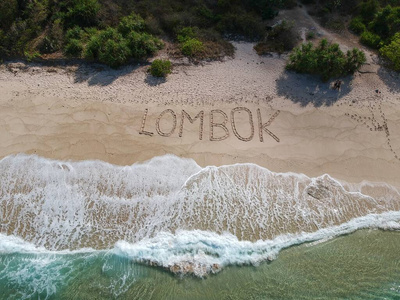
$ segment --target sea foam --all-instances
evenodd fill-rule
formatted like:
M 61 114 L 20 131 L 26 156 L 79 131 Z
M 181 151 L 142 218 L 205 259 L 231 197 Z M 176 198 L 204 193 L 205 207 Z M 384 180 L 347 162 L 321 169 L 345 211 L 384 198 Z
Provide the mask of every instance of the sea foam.
M 84 249 L 107 250 L 138 262 L 161 266 L 177 273 L 193 273 L 201 276 L 210 272 L 217 272 L 228 264 L 256 264 L 261 261 L 274 258 L 280 250 L 295 244 L 325 239 L 364 228 L 399 229 L 400 194 L 397 189 L 385 184 L 363 183 L 357 186 L 339 182 L 326 174 L 315 178 L 293 173 L 275 173 L 254 164 L 240 164 L 217 167 L 213 166 L 202 168 L 192 160 L 169 155 L 154 158 L 144 163 L 121 167 L 99 161 L 67 162 L 46 159 L 32 155 L 14 155 L 0 160 L 0 210 L 2 239 L 0 253 L 12 252 L 11 246 L 4 243 L 6 235 L 12 239 L 19 237 L 24 240 L 13 240 L 13 246 L 39 251 L 58 253 Z

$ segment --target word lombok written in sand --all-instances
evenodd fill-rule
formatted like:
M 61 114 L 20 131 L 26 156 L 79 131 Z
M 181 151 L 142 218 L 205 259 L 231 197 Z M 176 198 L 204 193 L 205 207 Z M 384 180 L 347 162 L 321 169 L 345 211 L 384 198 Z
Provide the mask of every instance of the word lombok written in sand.
M 156 119 L 155 124 L 155 130 L 152 131 L 147 128 L 152 124 L 147 124 L 147 120 L 149 113 L 149 109 L 145 109 L 143 114 L 141 126 L 139 134 L 150 136 L 155 135 L 154 131 L 160 136 L 167 137 L 173 136 L 176 132 L 179 137 L 183 136 L 183 131 L 185 124 L 198 122 L 199 126 L 199 140 L 203 140 L 205 125 L 205 118 L 208 118 L 209 141 L 221 141 L 227 139 L 231 133 L 239 140 L 247 142 L 251 141 L 255 135 L 255 126 L 258 130 L 258 138 L 262 143 L 264 140 L 264 136 L 268 135 L 273 138 L 276 142 L 280 142 L 280 138 L 271 131 L 268 128 L 279 114 L 279 110 L 274 113 L 271 117 L 267 118 L 263 117 L 260 109 L 257 109 L 255 118 L 253 118 L 253 114 L 251 110 L 245 107 L 235 107 L 230 112 L 229 116 L 223 111 L 219 109 L 215 109 L 210 111 L 207 116 L 203 110 L 196 114 L 191 114 L 182 109 L 178 114 L 172 109 L 167 109 L 161 112 Z M 237 121 L 239 113 L 244 113 L 248 115 L 248 120 L 250 127 L 250 132 L 246 135 L 240 134 L 237 127 L 244 124 Z M 160 124 L 163 120 L 164 123 L 168 121 L 168 128 L 161 128 Z

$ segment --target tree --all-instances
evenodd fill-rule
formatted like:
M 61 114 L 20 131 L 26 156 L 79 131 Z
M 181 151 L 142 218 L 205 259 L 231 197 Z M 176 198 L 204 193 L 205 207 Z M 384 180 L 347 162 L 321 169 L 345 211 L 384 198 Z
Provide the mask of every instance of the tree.
M 400 71 L 400 33 L 397 33 L 393 38 L 390 44 L 389 44 L 385 46 L 380 49 L 380 54 L 385 57 L 391 62 L 392 66 L 396 71 Z

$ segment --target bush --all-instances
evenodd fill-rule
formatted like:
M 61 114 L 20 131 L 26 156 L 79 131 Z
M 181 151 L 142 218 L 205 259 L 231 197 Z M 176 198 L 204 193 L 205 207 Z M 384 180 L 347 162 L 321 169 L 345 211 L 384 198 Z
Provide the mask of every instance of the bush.
M 316 36 L 315 32 L 311 31 L 308 31 L 306 35 L 306 40 L 311 40 L 315 38 Z
M 48 35 L 44 37 L 38 46 L 38 50 L 42 53 L 46 54 L 51 53 L 53 53 L 61 49 L 63 38 L 64 36 L 61 21 L 62 20 L 58 19 L 53 22 Z
M 112 67 L 112 68 L 116 68 L 121 66 L 127 63 L 130 57 L 130 51 L 125 40 L 121 39 L 113 40 L 114 39 L 109 39 L 105 41 L 104 46 L 99 53 L 99 61 Z
M 250 40 L 257 40 L 262 37 L 265 31 L 265 27 L 262 22 L 261 17 L 254 14 L 248 13 L 244 11 L 240 11 L 233 13 L 227 13 L 222 16 L 221 20 L 218 24 L 218 27 L 221 32 L 227 34 L 236 34 L 246 38 Z
M 369 25 L 369 30 L 380 36 L 382 40 L 386 40 L 392 37 L 396 33 L 400 31 L 400 7 L 393 8 L 389 5 L 384 8 L 378 12 L 373 20 Z
M 151 65 L 150 70 L 151 75 L 152 75 L 156 77 L 165 77 L 169 74 L 171 73 L 172 66 L 170 61 L 168 60 L 163 60 L 157 59 L 153 61 Z
M 84 58 L 88 59 L 89 60 L 94 60 L 98 58 L 99 53 L 101 45 L 101 42 L 100 37 L 98 33 L 94 33 L 96 34 L 91 35 L 85 49 L 84 54 Z
M 392 66 L 396 71 L 400 71 L 400 33 L 397 33 L 392 40 L 391 43 L 385 46 L 380 49 L 380 54 L 385 57 L 391 62 Z
M 65 33 L 65 38 L 68 40 L 75 39 L 79 40 L 82 38 L 84 31 L 79 26 L 75 26 L 72 28 L 67 30 L 66 35 Z
M 96 25 L 98 21 L 97 19 L 97 15 L 100 9 L 100 5 L 97 0 L 72 0 L 71 7 L 68 8 L 68 11 L 65 16 L 67 20 L 66 24 L 73 25 L 78 25 L 82 27 L 88 27 Z
M 4 57 L 7 56 L 8 52 L 7 49 L 6 45 L 7 46 L 6 36 L 3 31 L 3 30 L 0 29 L 0 63 Z
M 259 55 L 264 55 L 271 52 L 283 53 L 283 52 L 292 50 L 298 42 L 298 38 L 299 38 L 297 33 L 294 29 L 294 23 L 283 20 L 281 23 L 273 27 L 266 35 L 265 42 L 258 43 L 254 48 Z
M 194 39 L 198 37 L 195 31 L 199 30 L 197 28 L 189 27 L 183 27 L 185 28 L 181 29 L 177 36 L 178 41 L 181 43 L 183 43 L 190 39 Z
M 182 53 L 186 56 L 190 56 L 191 57 L 195 56 L 199 54 L 204 50 L 204 46 L 202 42 L 195 38 L 191 38 L 182 43 L 181 48 Z
M 0 2 L 0 28 L 7 29 L 8 29 L 15 20 L 18 12 L 18 1 L 16 0 L 3 0 L 1 1 Z
M 127 38 L 129 47 L 131 54 L 134 58 L 139 59 L 152 55 L 162 48 L 164 45 L 161 40 L 149 34 L 145 33 L 139 33 L 134 31 L 129 34 Z
M 366 30 L 361 35 L 360 41 L 365 45 L 369 46 L 369 47 L 377 49 L 379 48 L 381 44 L 381 40 L 379 36 L 371 32 Z
M 323 81 L 325 81 L 333 77 L 338 77 L 353 73 L 360 68 L 365 61 L 365 57 L 364 53 L 356 48 L 346 53 L 346 55 L 341 51 L 338 44 L 331 44 L 325 39 L 323 39 L 318 46 L 314 48 L 311 42 L 303 44 L 299 47 L 295 48 L 291 54 L 290 53 L 289 61 L 286 67 L 289 70 L 293 70 L 300 73 L 306 73 L 320 75 Z
M 122 18 L 118 26 L 118 30 L 123 36 L 127 36 L 130 32 L 134 31 L 139 32 L 143 31 L 145 28 L 145 23 L 143 19 L 138 15 L 134 13 L 130 15 Z
M 37 58 L 40 58 L 40 53 L 39 53 L 36 51 L 32 52 L 26 51 L 24 53 L 25 59 L 29 62 L 31 62 Z
M 361 17 L 357 17 L 352 19 L 349 25 L 349 29 L 355 33 L 357 34 L 361 34 L 366 30 L 366 26 L 365 25 L 362 21 L 362 19 Z
M 368 1 L 361 4 L 360 9 L 360 15 L 364 22 L 368 23 L 369 22 L 373 19 L 379 8 L 379 4 L 377 0 L 368 0 Z
M 91 37 L 86 47 L 84 55 L 85 58 L 93 60 L 97 60 L 114 68 L 118 67 L 126 63 L 129 59 L 131 55 L 127 42 L 117 30 L 113 28 L 108 28 L 98 32 Z
M 53 53 L 60 49 L 59 46 L 59 41 L 49 36 L 45 36 L 47 37 L 44 37 L 40 44 L 39 43 L 38 49 L 40 52 L 46 54 Z
M 70 57 L 80 57 L 82 53 L 83 49 L 83 46 L 80 40 L 74 39 L 72 37 L 66 45 L 64 49 L 64 54 Z

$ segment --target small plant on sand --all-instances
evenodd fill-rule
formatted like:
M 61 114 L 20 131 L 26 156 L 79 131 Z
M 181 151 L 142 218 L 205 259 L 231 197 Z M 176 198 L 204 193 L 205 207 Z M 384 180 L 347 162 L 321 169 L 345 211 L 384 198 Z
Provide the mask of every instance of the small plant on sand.
M 305 73 L 319 75 L 321 76 L 322 80 L 326 81 L 331 78 L 343 76 L 353 73 L 360 68 L 362 64 L 366 62 L 365 54 L 359 49 L 355 48 L 345 54 L 341 51 L 338 44 L 331 44 L 324 38 L 316 48 L 309 42 L 300 46 L 295 48 L 290 55 L 289 61 L 286 67 L 289 70 L 293 70 L 300 73 Z
M 153 61 L 150 68 L 150 72 L 152 76 L 159 77 L 165 77 L 169 74 L 170 74 L 172 69 L 172 65 L 170 61 L 169 60 L 165 60 L 157 59 Z
M 306 35 L 306 40 L 310 40 L 315 39 L 316 35 L 314 31 L 308 31 Z

